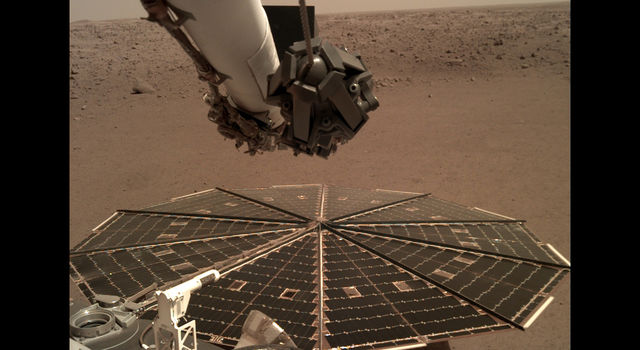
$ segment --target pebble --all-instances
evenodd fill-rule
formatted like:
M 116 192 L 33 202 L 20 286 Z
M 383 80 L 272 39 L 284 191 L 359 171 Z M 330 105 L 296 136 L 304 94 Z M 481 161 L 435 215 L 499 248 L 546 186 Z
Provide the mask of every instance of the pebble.
M 150 93 L 155 92 L 155 89 L 147 82 L 137 77 L 133 87 L 132 88 L 133 93 L 136 94 Z
M 81 110 L 85 110 L 87 106 L 85 105 L 84 104 L 81 108 Z

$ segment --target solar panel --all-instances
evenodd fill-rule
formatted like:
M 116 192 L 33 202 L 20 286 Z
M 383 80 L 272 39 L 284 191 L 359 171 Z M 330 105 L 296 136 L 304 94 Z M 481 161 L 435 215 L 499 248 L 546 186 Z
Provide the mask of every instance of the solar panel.
M 255 201 L 265 205 L 277 205 L 277 208 L 287 212 L 294 216 L 309 219 L 313 219 L 320 216 L 320 211 L 323 189 L 322 185 L 313 185 L 275 186 L 270 188 L 244 189 L 233 190 L 233 193 Z
M 420 242 L 427 242 L 445 246 L 487 253 L 526 260 L 544 262 L 552 264 L 564 264 L 561 258 L 548 249 L 546 245 L 535 238 L 526 228 L 523 222 L 482 222 L 460 223 L 418 223 L 396 224 L 347 224 L 342 227 L 357 231 L 364 232 Z
M 343 216 L 366 210 L 371 210 L 377 207 L 387 206 L 397 202 L 420 196 L 424 194 L 384 190 L 370 190 L 354 189 L 335 186 L 325 188 L 325 199 L 323 203 L 323 208 L 324 216 L 330 220 L 335 220 Z
M 224 219 L 178 215 L 137 212 L 118 211 L 107 221 L 94 230 L 93 234 L 78 245 L 73 251 L 97 249 L 108 247 L 112 249 L 122 247 L 199 238 L 228 235 L 236 233 L 246 233 L 289 228 L 299 226 L 292 223 L 281 223 L 265 221 L 255 221 Z
M 450 202 L 429 196 L 426 195 L 377 209 L 374 209 L 338 220 L 336 221 L 350 223 L 385 222 L 389 223 L 394 222 L 408 223 L 415 222 L 463 221 L 492 221 L 510 219 L 506 217 L 495 214 L 475 208 L 466 207 Z
M 379 190 L 367 190 L 313 184 L 230 190 L 219 188 L 177 198 L 167 202 L 137 210 L 119 210 L 70 251 L 70 274 L 72 280 L 89 299 L 98 293 L 128 297 L 156 282 L 161 290 L 207 269 L 216 268 L 223 274 L 219 282 L 205 286 L 192 294 L 186 318 L 197 320 L 198 337 L 229 348 L 238 342 L 244 321 L 251 310 L 259 310 L 275 320 L 301 349 L 413 347 L 459 337 L 528 327 L 549 303 L 553 289 L 570 271 L 569 262 L 555 248 L 542 242 L 519 220 L 477 208 L 464 206 L 419 193 Z M 155 313 L 152 305 L 142 317 L 153 318 Z
M 227 193 L 219 189 L 210 190 L 175 198 L 167 202 L 145 208 L 143 210 L 156 212 L 175 213 L 198 215 L 207 215 L 238 218 L 263 219 L 268 219 L 284 221 L 299 221 L 299 218 L 288 214 L 280 210 L 276 210 L 261 204 L 246 199 L 241 196 Z

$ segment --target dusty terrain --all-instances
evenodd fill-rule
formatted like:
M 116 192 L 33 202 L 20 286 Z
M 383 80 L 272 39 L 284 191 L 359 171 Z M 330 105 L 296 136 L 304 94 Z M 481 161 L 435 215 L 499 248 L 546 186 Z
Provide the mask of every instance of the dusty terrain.
M 526 220 L 528 229 L 570 259 L 570 11 L 569 2 L 521 7 L 485 7 L 317 16 L 321 37 L 360 53 L 377 80 L 375 92 L 381 104 L 359 134 L 326 160 L 317 157 L 293 156 L 290 150 L 251 156 L 235 149 L 233 142 L 222 138 L 206 117 L 208 108 L 200 99 L 207 86 L 198 80 L 190 59 L 160 26 L 140 19 L 92 22 L 82 21 L 70 24 L 70 169 L 70 248 L 117 209 L 136 209 L 189 193 L 215 187 L 240 188 L 300 183 L 324 183 L 350 187 L 387 189 L 431 193 L 437 197 Z M 450 341 L 451 349 L 570 349 L 570 275 L 554 290 L 555 299 L 529 329 Z M 149 84 L 153 92 L 132 94 L 135 84 Z

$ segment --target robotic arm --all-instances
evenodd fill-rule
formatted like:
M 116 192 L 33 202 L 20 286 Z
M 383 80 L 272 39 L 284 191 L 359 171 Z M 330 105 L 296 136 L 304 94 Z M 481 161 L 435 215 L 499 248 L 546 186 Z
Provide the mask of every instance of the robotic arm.
M 149 15 L 147 19 L 163 26 L 181 45 L 194 62 L 200 79 L 209 83 L 210 91 L 203 99 L 211 106 L 207 118 L 218 125 L 218 131 L 227 138 L 234 139 L 238 148 L 247 142 L 249 154 L 292 148 L 295 155 L 301 153 L 326 157 L 337 149 L 337 144 L 346 142 L 357 133 L 368 119 L 367 113 L 380 105 L 373 93 L 373 78 L 359 56 L 334 46 L 318 37 L 311 39 L 306 21 L 306 8 L 302 0 L 300 6 L 305 40 L 293 43 L 286 51 L 280 63 L 267 16 L 259 0 L 140 0 Z

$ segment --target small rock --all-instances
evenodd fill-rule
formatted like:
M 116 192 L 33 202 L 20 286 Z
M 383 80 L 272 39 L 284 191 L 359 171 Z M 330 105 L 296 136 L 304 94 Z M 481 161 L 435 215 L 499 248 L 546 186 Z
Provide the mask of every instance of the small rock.
M 428 98 L 432 98 L 432 94 L 428 94 Z
M 531 67 L 527 64 L 522 64 L 521 67 L 523 69 L 524 69 Z
M 136 94 L 150 93 L 155 92 L 155 89 L 147 82 L 139 78 L 136 78 L 135 84 L 132 88 L 133 92 L 131 93 Z
M 475 79 L 476 78 L 472 77 L 471 76 L 470 81 L 474 82 L 472 81 L 475 81 Z
M 85 110 L 87 106 L 85 105 L 84 104 L 81 108 L 81 110 Z
M 497 56 L 496 54 L 496 59 L 501 60 L 502 60 L 503 56 L 502 58 L 502 55 L 498 54 Z
M 526 56 L 522 55 L 519 57 L 521 60 L 525 59 L 525 57 Z

